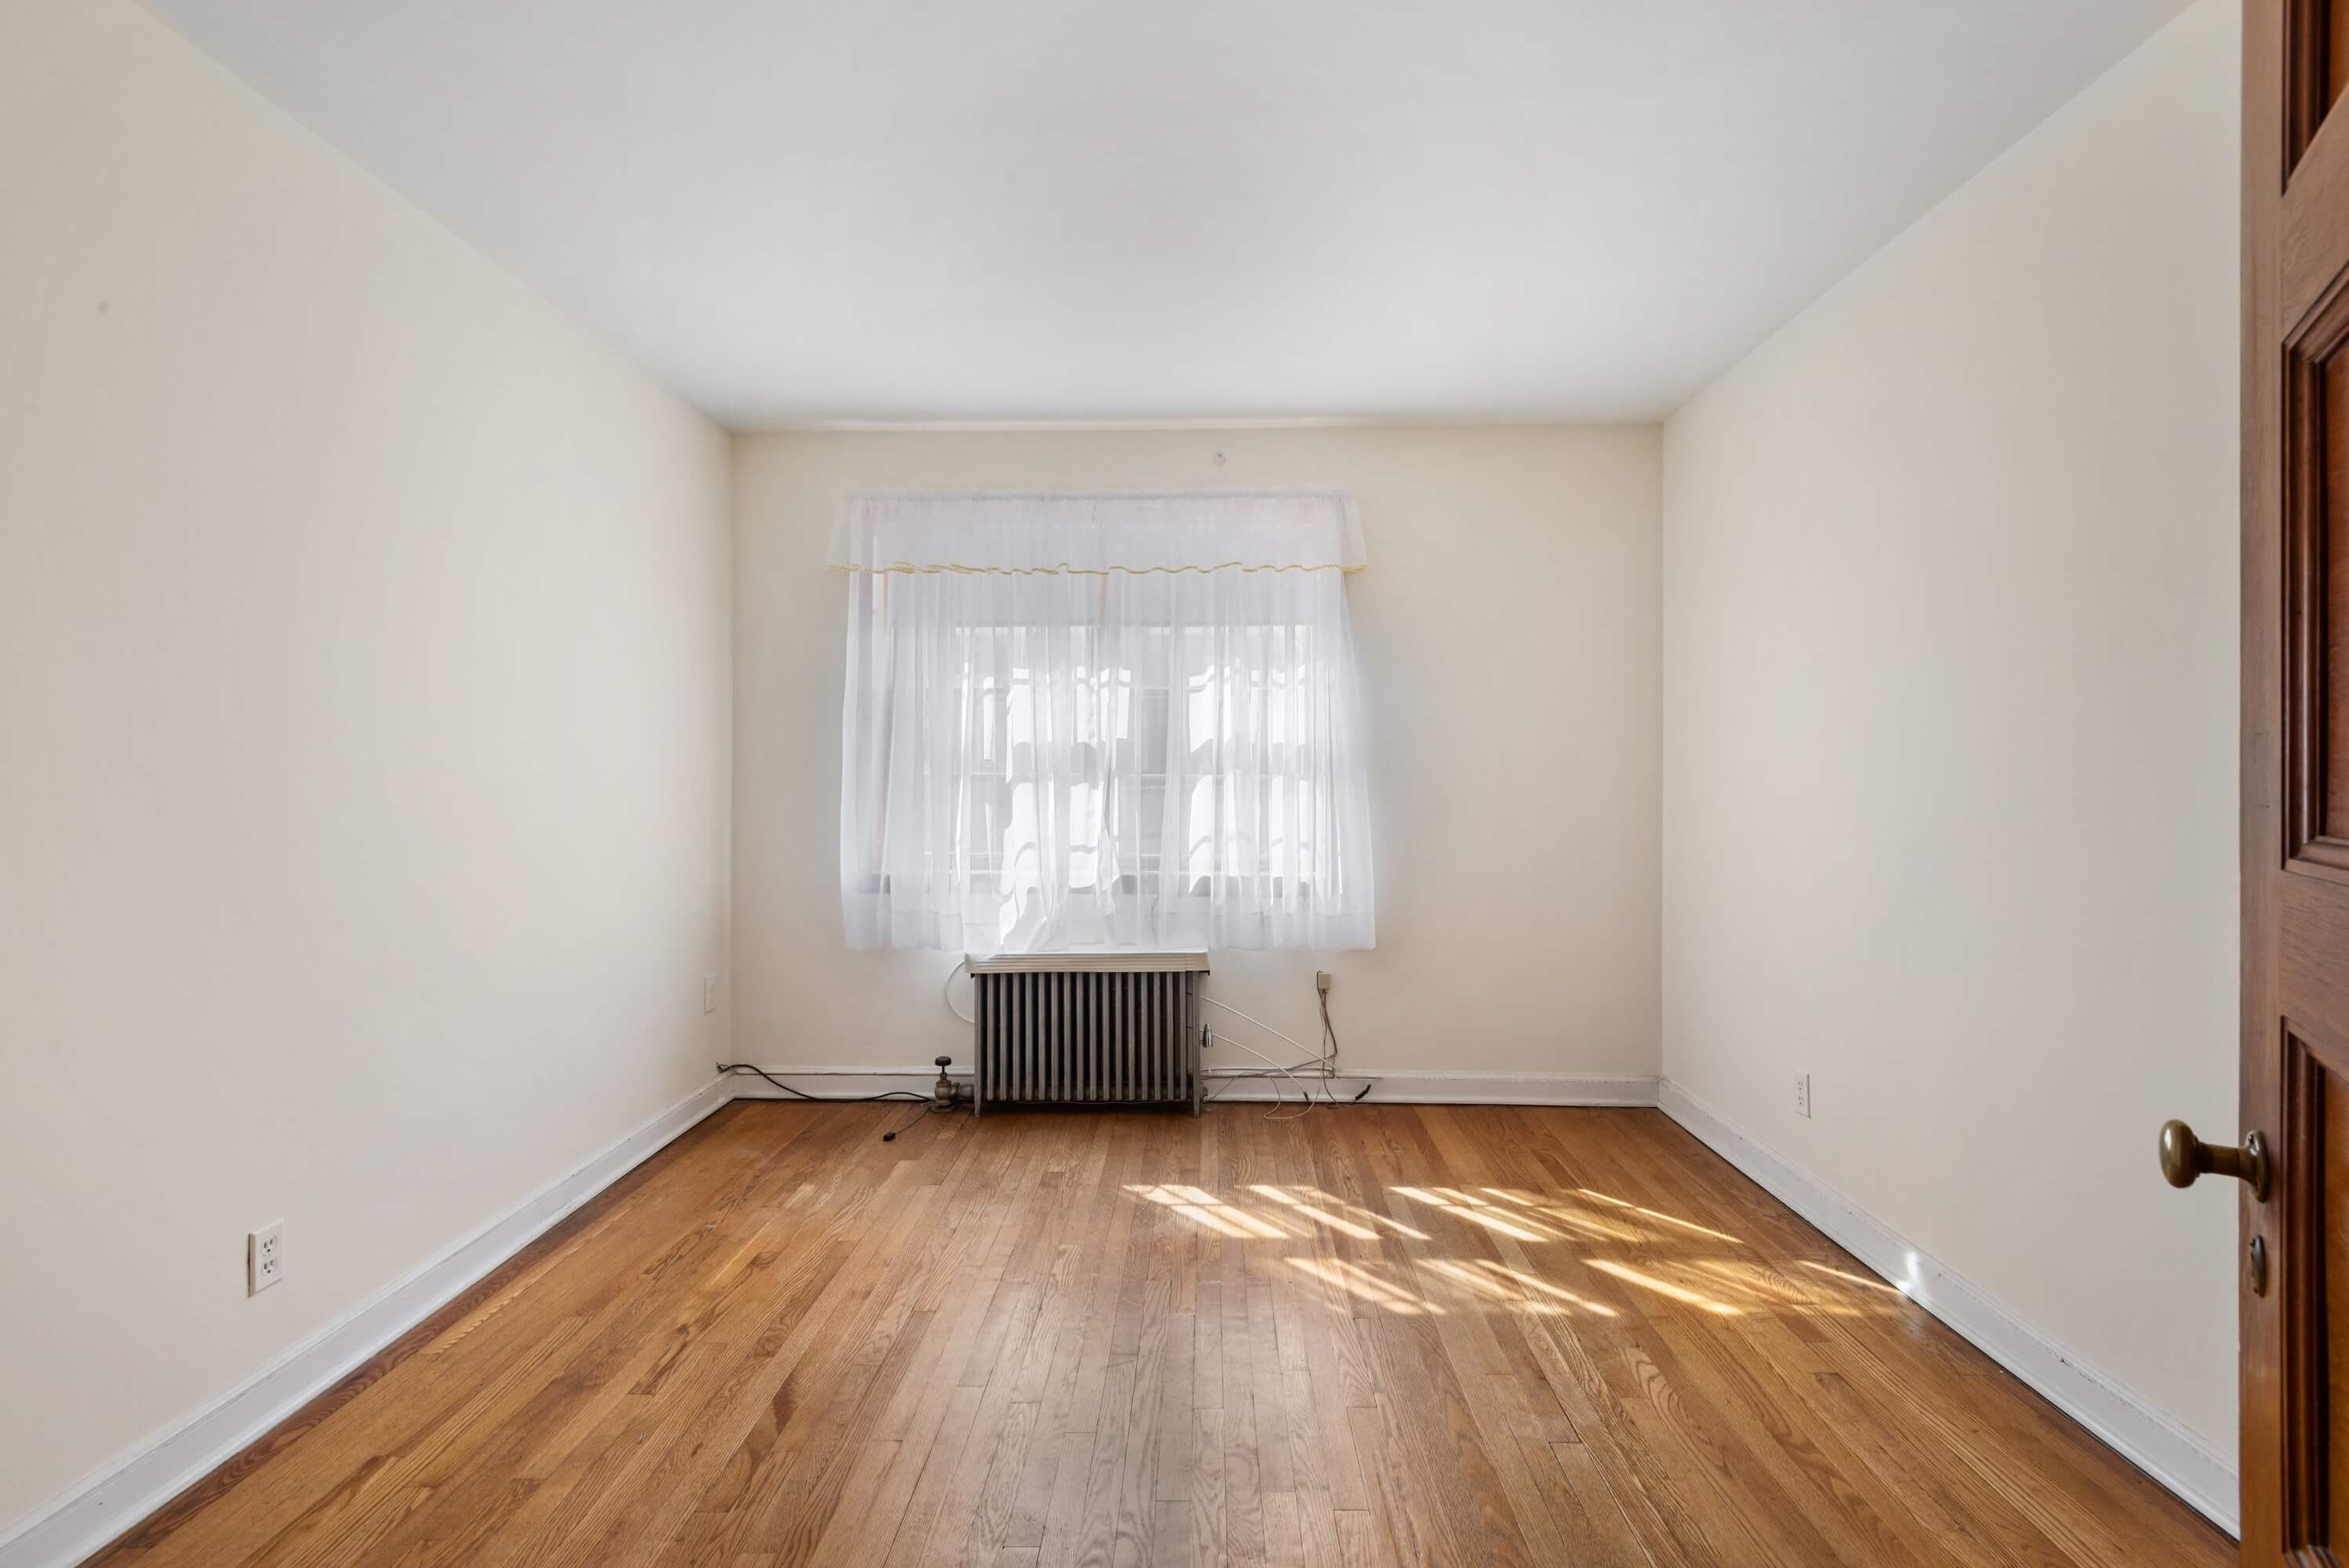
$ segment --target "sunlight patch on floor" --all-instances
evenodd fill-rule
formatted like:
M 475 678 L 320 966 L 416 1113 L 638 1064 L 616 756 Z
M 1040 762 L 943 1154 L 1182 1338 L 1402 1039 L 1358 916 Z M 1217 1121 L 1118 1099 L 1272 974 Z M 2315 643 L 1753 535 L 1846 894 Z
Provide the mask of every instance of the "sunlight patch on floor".
M 1443 1315 L 1443 1307 L 1410 1295 L 1360 1267 L 1341 1260 L 1292 1256 L 1285 1259 L 1288 1265 L 1341 1291 L 1399 1315 Z
M 1436 1192 L 1451 1193 L 1451 1189 L 1439 1189 L 1434 1192 L 1411 1186 L 1396 1186 L 1390 1190 L 1437 1211 L 1447 1212 L 1495 1232 L 1524 1242 L 1538 1242 L 1561 1239 L 1553 1232 L 1532 1227 L 1532 1222 L 1519 1222 L 1505 1217 L 1501 1212 L 1477 1206 L 1463 1195 L 1437 1196 Z
M 1477 1260 L 1478 1266 L 1489 1272 L 1505 1276 L 1524 1289 L 1546 1295 L 1560 1302 L 1599 1315 L 1610 1317 L 1619 1315 L 1615 1308 L 1580 1296 L 1556 1284 L 1492 1260 Z
M 1637 1286 L 1719 1315 L 1739 1315 L 1741 1309 L 1608 1259 L 1592 1258 L 1588 1261 L 1590 1266 Z
M 1271 1202 L 1287 1207 L 1341 1233 L 1359 1240 L 1374 1241 L 1379 1239 L 1377 1232 L 1337 1216 L 1278 1187 L 1266 1184 L 1255 1184 L 1251 1191 Z
M 1715 1238 L 1737 1245 L 1745 1244 L 1738 1238 L 1671 1215 L 1585 1188 L 1577 1190 L 1581 1196 L 1640 1214 L 1650 1219 Z
M 1852 1284 L 1905 1298 L 1908 1293 L 1896 1286 L 1882 1280 L 1865 1277 L 1808 1260 L 1798 1260 L 1800 1266 L 1826 1274 Z
M 1214 1233 L 1240 1239 L 1290 1240 L 1296 1234 L 1275 1222 L 1238 1205 L 1223 1202 L 1195 1187 L 1170 1185 L 1130 1185 L 1127 1190 L 1148 1201 L 1168 1208 L 1185 1219 Z
M 1302 1181 L 1255 1181 L 1223 1195 L 1187 1182 L 1127 1183 L 1123 1191 L 1214 1237 L 1246 1243 L 1278 1243 L 1283 1264 L 1330 1287 L 1332 1310 L 1373 1309 L 1400 1315 L 1443 1315 L 1446 1300 L 1458 1309 L 1546 1317 L 1620 1317 L 1627 1307 L 1590 1298 L 1543 1274 L 1579 1265 L 1656 1297 L 1717 1316 L 1786 1312 L 1850 1318 L 1868 1312 L 1832 1291 L 1814 1292 L 1746 1255 L 1689 1255 L 1709 1241 L 1744 1250 L 1747 1243 L 1727 1233 L 1590 1188 L 1554 1192 L 1506 1187 L 1388 1186 L 1398 1210 L 1454 1218 L 1488 1233 L 1463 1255 L 1428 1256 L 1436 1234 Z M 1806 1260 L 1802 1266 L 1848 1284 L 1899 1297 L 1898 1287 Z M 1549 1248 L 1556 1243 L 1568 1251 L 1519 1252 L 1518 1246 Z M 1473 1254 L 1494 1248 L 1509 1261 Z

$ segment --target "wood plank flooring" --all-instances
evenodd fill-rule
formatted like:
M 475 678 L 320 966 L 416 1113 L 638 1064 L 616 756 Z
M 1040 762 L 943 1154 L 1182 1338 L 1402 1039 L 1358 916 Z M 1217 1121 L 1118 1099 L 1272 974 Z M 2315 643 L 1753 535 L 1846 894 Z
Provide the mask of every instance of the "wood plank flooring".
M 2228 1540 L 1653 1111 L 1359 1106 L 1279 1121 L 1254 1104 L 1187 1116 L 930 1116 L 885 1145 L 906 1108 L 734 1102 L 362 1373 L 98 1559 L 112 1568 L 374 1563 L 1047 1568 L 1251 1564 L 1358 1568 L 1428 1564 L 2225 1564 Z

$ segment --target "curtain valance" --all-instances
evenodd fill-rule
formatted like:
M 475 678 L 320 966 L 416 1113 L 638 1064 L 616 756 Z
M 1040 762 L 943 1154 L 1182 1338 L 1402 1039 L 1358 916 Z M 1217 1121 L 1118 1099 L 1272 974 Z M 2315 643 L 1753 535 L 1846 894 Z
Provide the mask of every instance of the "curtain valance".
M 841 508 L 827 563 L 834 569 L 854 573 L 1068 574 L 1361 570 L 1366 563 L 1359 516 L 1350 496 L 1324 490 L 1152 492 L 926 492 L 878 490 L 850 494 Z

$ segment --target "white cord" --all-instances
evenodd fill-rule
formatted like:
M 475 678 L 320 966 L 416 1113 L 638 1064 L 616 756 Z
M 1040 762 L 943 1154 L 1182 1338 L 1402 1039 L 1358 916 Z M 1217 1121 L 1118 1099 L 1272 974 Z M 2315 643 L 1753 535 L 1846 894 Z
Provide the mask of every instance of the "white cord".
M 975 1016 L 965 1014 L 954 1004 L 951 994 L 951 988 L 957 975 L 967 969 L 968 961 L 967 955 L 948 973 L 942 989 L 942 998 L 952 1012 L 964 1022 L 975 1024 Z
M 1326 1051 L 1315 1051 L 1279 1030 L 1231 1006 L 1202 992 L 1197 994 L 1200 1000 L 1242 1018 L 1257 1027 L 1280 1037 L 1300 1051 L 1311 1051 L 1317 1060 L 1327 1060 Z
M 1292 1069 L 1255 1050 L 1234 1037 L 1220 1037 L 1265 1063 L 1299 1088 L 1307 1109 L 1310 1109 L 1312 1102 L 1309 1088 L 1298 1081 Z
M 1230 1035 L 1220 1037 L 1263 1062 L 1299 1088 L 1304 1104 L 1295 1116 L 1308 1114 L 1315 1102 L 1309 1086 L 1296 1078 L 1296 1068 L 1319 1069 L 1323 1082 L 1323 1100 L 1333 1106 L 1338 1102 L 1328 1087 L 1334 1058 L 1326 1047 L 1313 1052 L 1311 1061 L 1290 1066 L 1278 1063 Z M 1277 1036 L 1301 1052 L 1312 1048 L 1235 1006 L 1198 992 L 1200 1000 L 1242 1018 L 1257 1027 Z M 1277 1115 L 1279 1101 L 1276 1089 L 1276 1109 L 1267 1113 L 1268 1119 L 1295 1119 Z

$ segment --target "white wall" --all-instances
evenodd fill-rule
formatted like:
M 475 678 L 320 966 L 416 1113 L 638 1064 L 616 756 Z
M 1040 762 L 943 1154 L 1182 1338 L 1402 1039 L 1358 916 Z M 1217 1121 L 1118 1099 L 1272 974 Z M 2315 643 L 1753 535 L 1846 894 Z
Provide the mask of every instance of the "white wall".
M 2216 1137 L 2234 1128 L 2238 6 L 2203 0 L 1816 304 L 1671 420 L 1665 432 L 1665 1071 L 1679 1086 L 1984 1288 L 2057 1343 L 2230 1456 L 2234 1431 L 2235 1195 L 2229 1182 L 2174 1192 L 2156 1173 L 2155 1130 L 2173 1115 Z M 1816 1118 L 1793 1114 L 1795 1073 L 1815 1075 Z
M 766 435 L 737 441 L 736 1049 L 761 1064 L 894 1066 L 968 1056 L 969 1035 L 939 998 L 952 954 L 847 951 L 841 936 L 836 826 L 845 588 L 823 564 L 839 497 L 855 488 L 1335 486 L 1360 498 L 1371 567 L 1349 580 L 1371 739 L 1380 943 L 1372 952 L 1218 954 L 1210 992 L 1304 1040 L 1316 1037 L 1312 970 L 1330 967 L 1345 1062 L 1368 1069 L 1653 1075 L 1658 1037 L 1658 716 L 1657 434 L 1654 428 L 1367 428 Z
M 701 1014 L 698 976 L 721 966 L 727 922 L 730 471 L 725 435 L 123 0 L 13 0 L 0 13 L 0 1530 L 252 1373 L 708 1079 L 727 1016 Z M 242 1269 L 246 1229 L 285 1219 L 289 1276 L 248 1300 Z

